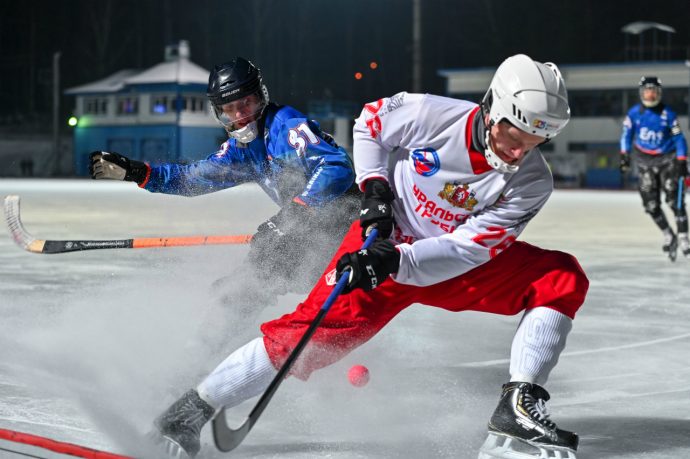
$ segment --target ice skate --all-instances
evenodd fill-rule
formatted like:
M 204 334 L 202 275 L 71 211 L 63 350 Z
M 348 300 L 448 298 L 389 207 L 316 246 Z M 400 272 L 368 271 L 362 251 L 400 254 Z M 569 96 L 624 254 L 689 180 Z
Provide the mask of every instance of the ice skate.
M 203 425 L 211 419 L 216 410 L 200 398 L 196 390 L 190 390 L 168 408 L 168 410 L 155 420 L 154 424 L 158 432 L 153 433 L 151 437 L 161 450 L 171 458 L 192 459 L 197 455 L 200 449 L 200 433 Z
M 678 240 L 675 234 L 671 231 L 666 231 L 668 232 L 664 232 L 664 243 L 662 247 L 662 250 L 667 253 L 671 262 L 676 260 L 678 245 Z
M 547 391 L 539 385 L 522 382 L 511 382 L 504 385 L 499 403 L 488 425 L 488 437 L 480 449 L 478 459 L 576 459 L 575 451 L 578 445 L 578 437 L 575 433 L 559 429 L 554 422 L 549 419 L 545 403 L 550 397 Z

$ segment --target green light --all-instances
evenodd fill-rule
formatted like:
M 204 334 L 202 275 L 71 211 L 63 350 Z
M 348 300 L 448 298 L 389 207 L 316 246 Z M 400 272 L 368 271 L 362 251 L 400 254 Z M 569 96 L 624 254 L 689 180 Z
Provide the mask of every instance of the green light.
M 72 127 L 76 126 L 78 124 L 78 120 L 77 117 L 73 116 L 68 119 L 68 125 Z

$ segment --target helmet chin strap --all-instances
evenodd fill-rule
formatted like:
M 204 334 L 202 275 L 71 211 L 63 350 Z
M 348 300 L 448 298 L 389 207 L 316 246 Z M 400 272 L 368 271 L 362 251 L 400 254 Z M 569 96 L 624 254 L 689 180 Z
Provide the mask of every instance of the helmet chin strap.
M 485 131 L 485 145 L 484 154 L 487 161 L 490 166 L 499 172 L 504 173 L 508 173 L 512 174 L 517 172 L 519 169 L 519 165 L 511 165 L 507 163 L 500 158 L 491 150 L 490 139 L 490 133 L 492 122 Z

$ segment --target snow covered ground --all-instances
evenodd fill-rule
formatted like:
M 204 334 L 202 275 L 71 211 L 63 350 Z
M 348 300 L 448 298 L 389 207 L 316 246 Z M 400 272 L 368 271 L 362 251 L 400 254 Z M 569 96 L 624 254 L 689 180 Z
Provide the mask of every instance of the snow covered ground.
M 213 301 L 209 286 L 243 258 L 246 246 L 104 250 L 56 255 L 35 255 L 19 249 L 7 235 L 0 234 L 0 426 L 119 453 L 141 455 L 139 445 L 153 418 L 254 333 L 260 322 L 291 310 L 301 297 L 288 294 L 245 325 L 236 312 Z M 577 256 L 592 281 L 588 299 L 578 315 L 566 349 L 547 386 L 553 398 L 549 406 L 558 425 L 581 434 L 580 459 L 662 459 L 690 457 L 690 260 L 679 259 L 674 265 L 660 252 L 661 236 L 632 192 L 557 191 L 521 238 L 542 247 L 563 249 Z M 306 383 L 287 379 L 252 432 L 230 458 L 475 458 L 507 372 L 510 342 L 519 318 L 473 313 L 455 313 L 415 305 L 401 314 L 381 334 L 337 364 L 317 373 Z M 4 180 L 0 181 L 0 195 L 20 194 L 23 220 L 27 230 L 40 239 L 122 239 L 134 237 L 250 233 L 277 209 L 256 187 L 246 186 L 194 199 L 150 194 L 128 183 L 110 183 L 85 180 Z M 363 389 L 348 385 L 346 371 L 355 363 L 366 365 L 371 371 L 371 382 Z M 203 431 L 202 459 L 226 457 L 214 450 L 209 430 Z M 239 425 L 253 405 L 254 400 L 233 410 L 228 417 Z

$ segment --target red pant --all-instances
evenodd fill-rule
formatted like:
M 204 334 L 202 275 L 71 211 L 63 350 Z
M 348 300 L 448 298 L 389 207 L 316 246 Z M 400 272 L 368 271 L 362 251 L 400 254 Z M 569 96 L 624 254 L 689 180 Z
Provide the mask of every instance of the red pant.
M 584 301 L 589 282 L 578 262 L 573 256 L 562 252 L 543 249 L 518 241 L 488 262 L 462 275 L 437 284 L 423 287 L 401 284 L 389 278 L 377 288 L 369 292 L 357 289 L 348 294 L 341 294 L 334 302 L 292 370 L 292 375 L 306 380 L 312 372 L 340 360 L 355 348 L 369 340 L 402 310 L 415 303 L 442 308 L 451 311 L 473 310 L 512 316 L 524 310 L 545 305 L 572 318 Z M 332 273 L 339 258 L 345 253 L 359 250 L 362 244 L 359 222 L 355 221 L 326 270 L 304 302 L 299 304 L 294 312 L 261 325 L 268 354 L 276 368 L 280 367 L 315 317 L 333 288 Z

